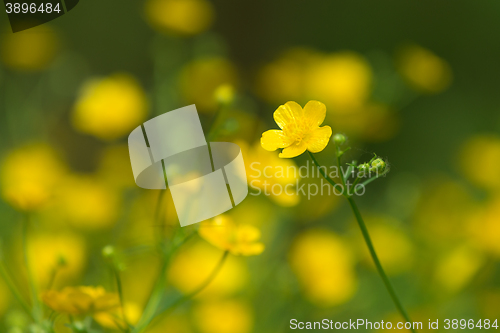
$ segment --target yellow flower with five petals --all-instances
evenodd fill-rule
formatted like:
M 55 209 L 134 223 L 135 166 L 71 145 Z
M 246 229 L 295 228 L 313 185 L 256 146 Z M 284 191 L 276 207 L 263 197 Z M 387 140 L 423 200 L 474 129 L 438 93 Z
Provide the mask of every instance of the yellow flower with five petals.
M 274 113 L 274 120 L 282 130 L 268 130 L 262 134 L 261 143 L 262 147 L 269 151 L 274 151 L 279 148 L 283 148 L 283 151 L 278 156 L 282 158 L 293 158 L 303 153 L 307 150 L 312 153 L 316 153 L 322 151 L 327 145 L 332 134 L 332 130 L 330 126 L 326 126 L 320 127 L 324 120 L 326 115 L 326 106 L 321 102 L 312 100 L 307 103 L 303 109 L 297 102 L 290 101 L 279 107 Z

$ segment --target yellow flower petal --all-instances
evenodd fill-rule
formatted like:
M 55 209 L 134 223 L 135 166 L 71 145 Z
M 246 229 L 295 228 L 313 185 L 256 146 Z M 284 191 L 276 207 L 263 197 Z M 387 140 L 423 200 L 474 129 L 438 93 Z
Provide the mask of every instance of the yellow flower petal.
M 275 121 L 281 129 L 284 129 L 286 125 L 295 124 L 300 121 L 303 115 L 303 111 L 301 106 L 297 102 L 290 101 L 284 104 L 286 105 L 282 105 L 274 112 L 273 116 Z
M 289 138 L 290 137 L 285 136 L 284 132 L 280 130 L 268 130 L 262 134 L 261 143 L 262 147 L 266 150 L 273 151 L 279 148 L 284 148 L 289 146 L 293 143 L 293 139 Z
M 318 101 L 312 100 L 305 105 L 304 110 L 304 116 L 307 120 L 307 121 L 310 125 L 311 126 L 320 126 L 323 122 L 326 116 L 326 105 Z
M 283 150 L 279 155 L 280 158 L 292 158 L 298 156 L 304 152 L 305 152 L 307 148 L 307 144 L 303 141 L 297 144 L 294 144 L 284 149 Z
M 312 132 L 306 141 L 307 143 L 307 148 L 310 152 L 315 153 L 322 151 L 326 147 L 329 142 L 330 138 L 332 134 L 332 130 L 330 126 L 323 126 L 325 127 L 318 128 Z

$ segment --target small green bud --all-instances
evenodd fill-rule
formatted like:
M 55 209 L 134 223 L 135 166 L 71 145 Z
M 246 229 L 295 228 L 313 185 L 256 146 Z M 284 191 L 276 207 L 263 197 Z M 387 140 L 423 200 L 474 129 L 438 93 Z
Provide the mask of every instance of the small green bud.
M 218 103 L 225 105 L 231 104 L 234 101 L 235 97 L 235 90 L 233 86 L 229 84 L 222 84 L 216 88 L 215 93 L 214 91 L 214 96 Z
M 380 171 L 380 172 L 385 170 L 386 166 L 386 162 L 383 160 L 379 158 L 378 158 L 373 161 L 372 160 L 371 166 L 371 170 L 374 171 Z
M 342 134 L 338 133 L 334 135 L 333 140 L 336 145 L 339 146 L 345 143 L 346 139 L 346 137 Z

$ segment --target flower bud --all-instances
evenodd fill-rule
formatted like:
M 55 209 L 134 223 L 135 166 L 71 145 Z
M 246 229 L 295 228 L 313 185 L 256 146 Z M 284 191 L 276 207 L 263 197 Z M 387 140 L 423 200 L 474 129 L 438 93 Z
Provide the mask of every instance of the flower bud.
M 373 160 L 371 164 L 371 169 L 369 170 L 376 171 L 380 171 L 380 172 L 385 170 L 386 166 L 386 162 L 383 160 L 379 158 L 378 158 L 374 160 Z
M 102 255 L 105 259 L 110 260 L 112 260 L 114 257 L 116 253 L 116 251 L 114 247 L 110 245 L 106 245 L 102 250 Z
M 346 137 L 342 134 L 338 133 L 334 135 L 333 140 L 336 145 L 339 146 L 345 143 L 346 139 Z

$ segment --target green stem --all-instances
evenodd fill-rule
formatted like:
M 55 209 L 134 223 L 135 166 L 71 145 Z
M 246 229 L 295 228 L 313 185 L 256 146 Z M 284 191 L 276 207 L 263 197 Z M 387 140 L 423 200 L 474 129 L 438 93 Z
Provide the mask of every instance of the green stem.
M 200 286 L 190 293 L 182 297 L 175 302 L 154 318 L 156 319 L 167 316 L 175 310 L 179 306 L 190 299 L 194 297 L 206 288 L 213 281 L 220 271 L 224 263 L 228 256 L 229 252 L 226 250 L 223 254 L 221 258 L 218 262 L 214 269 L 204 282 Z
M 126 326 L 125 330 L 126 332 L 130 332 L 130 328 L 127 320 L 126 317 L 124 305 L 124 301 L 122 285 L 118 269 L 119 268 L 113 267 L 113 272 L 115 279 L 117 290 L 119 297 L 119 298 L 121 309 L 123 320 Z
M 383 268 L 377 255 L 369 234 L 368 230 L 363 220 L 360 212 L 353 198 L 349 195 L 345 195 L 349 203 L 357 221 L 360 228 L 366 244 L 368 248 L 377 270 L 383 281 L 385 286 L 398 310 L 403 317 L 406 321 L 411 323 L 409 316 L 406 311 L 399 299 L 392 285 Z M 317 166 L 324 178 L 331 183 L 321 170 L 322 170 L 314 157 L 312 153 L 308 152 L 314 162 Z M 340 157 L 337 153 L 337 162 L 340 169 Z M 416 332 L 412 327 L 411 332 L 416 333 Z
M 27 250 L 27 237 L 28 229 L 30 222 L 30 214 L 25 212 L 25 220 L 22 224 L 22 242 L 24 262 L 26 267 L 27 275 L 32 304 L 33 317 L 36 322 L 40 323 L 42 319 L 42 310 L 40 302 L 38 296 L 36 285 L 34 279 L 33 274 L 30 267 L 29 262 Z
M 392 285 L 383 268 L 377 255 L 372 242 L 367 228 L 362 217 L 358 208 L 353 198 L 351 197 L 347 199 L 355 216 L 362 233 L 365 241 L 375 265 L 377 270 L 383 281 L 393 301 L 401 315 L 403 316 L 406 321 L 411 323 L 409 316 L 399 299 Z M 412 332 L 417 332 L 413 329 L 411 329 Z
M 334 188 L 337 186 L 342 186 L 342 184 L 339 184 L 337 183 L 329 177 L 321 167 L 312 153 L 308 151 L 309 155 L 311 158 L 313 162 L 317 167 L 319 171 L 325 180 L 331 184 Z M 342 189 L 342 193 L 345 197 L 344 189 Z
M 9 289 L 17 300 L 21 305 L 28 315 L 34 320 L 33 314 L 28 304 L 25 300 L 12 280 L 12 279 L 5 266 L 2 258 L 0 258 L 0 273 Z

